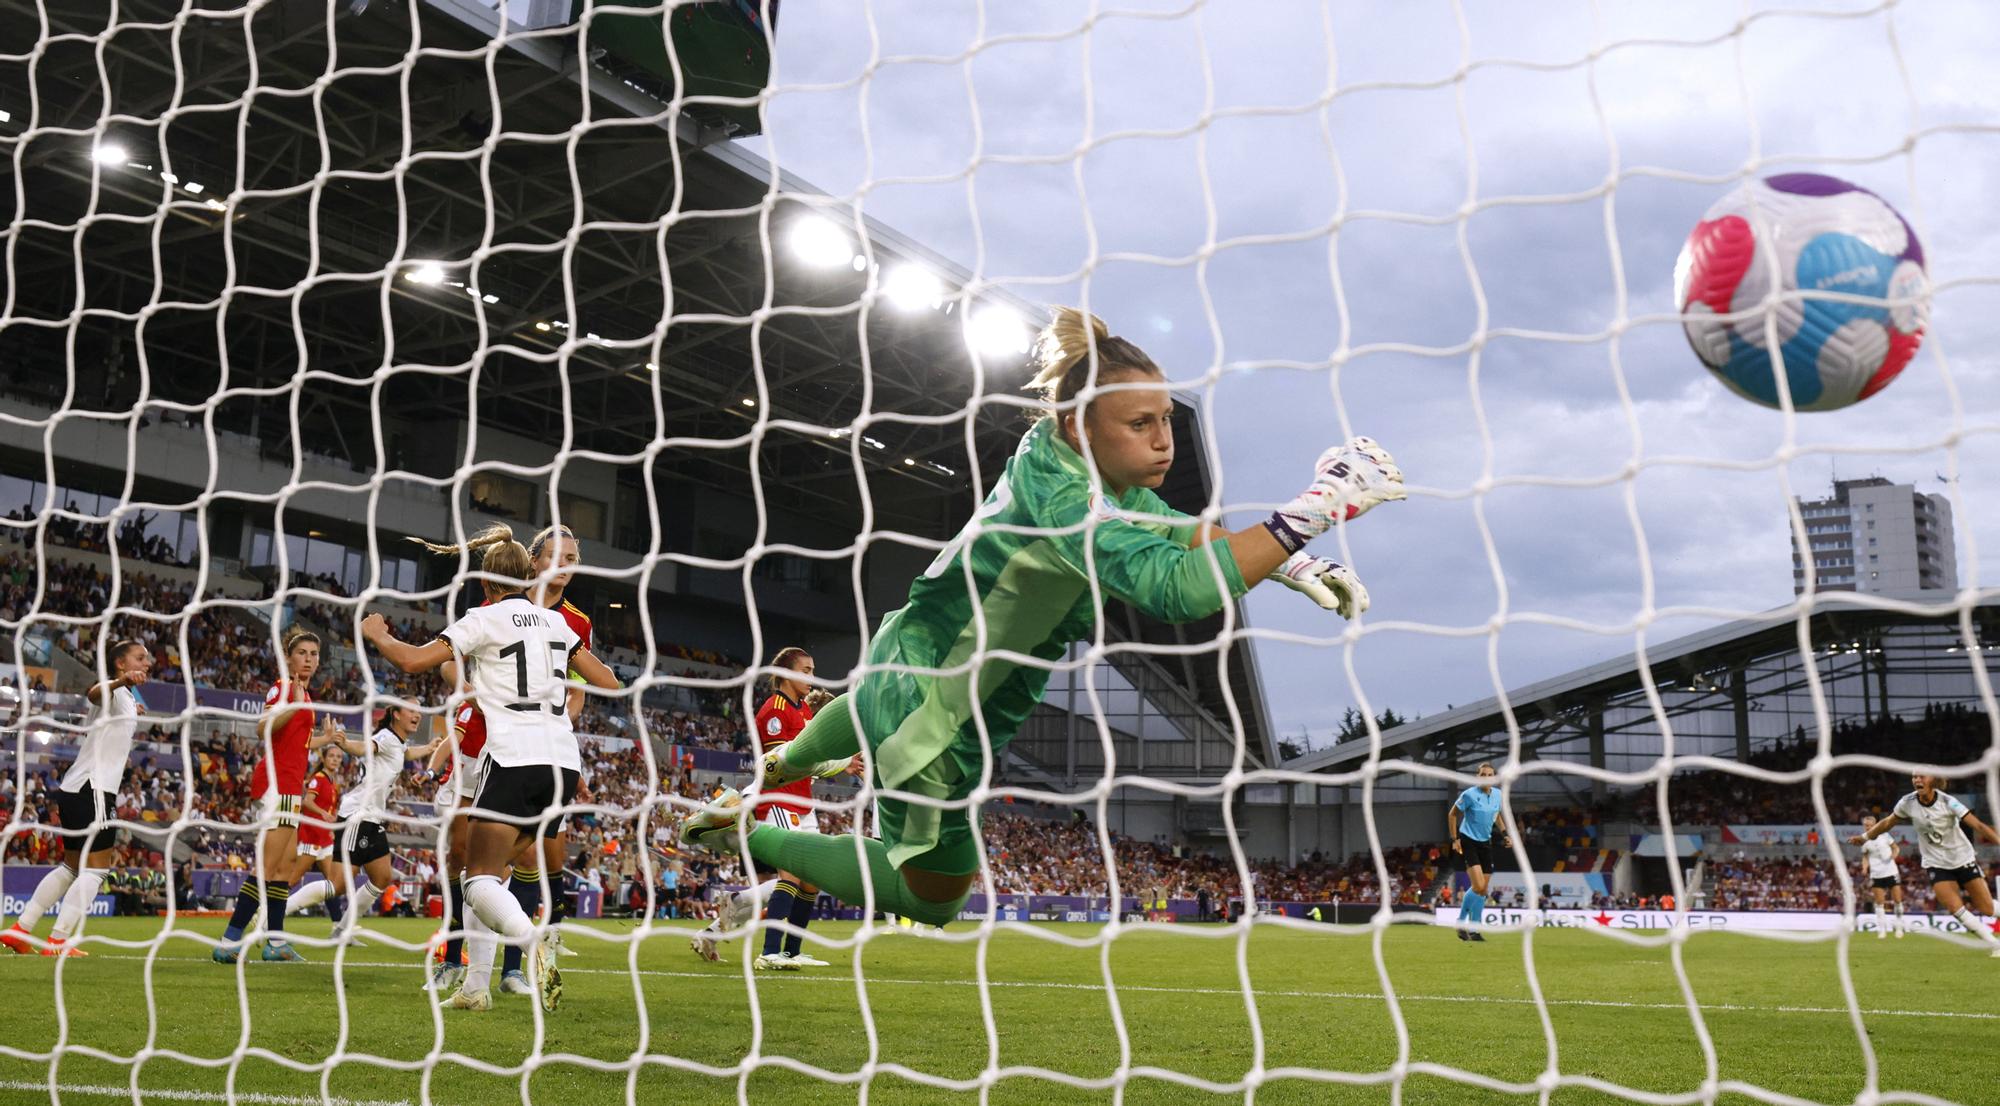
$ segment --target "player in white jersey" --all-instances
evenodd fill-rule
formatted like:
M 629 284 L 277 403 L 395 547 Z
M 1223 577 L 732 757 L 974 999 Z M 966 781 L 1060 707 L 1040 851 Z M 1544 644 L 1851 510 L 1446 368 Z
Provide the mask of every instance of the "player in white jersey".
M 103 883 L 116 845 L 115 807 L 143 706 L 132 689 L 147 682 L 154 659 L 144 644 L 131 638 L 113 642 L 106 656 L 113 678 L 92 685 L 85 693 L 91 707 L 85 730 L 80 736 L 76 757 L 62 778 L 55 796 L 66 842 L 63 862 L 43 878 L 13 927 L 0 934 L 0 944 L 18 953 L 40 952 L 44 956 L 84 956 L 89 954 L 71 945 Z M 33 929 L 59 899 L 61 905 L 49 941 L 34 937 Z
M 1897 859 L 1898 843 L 1893 836 L 1885 833 L 1867 841 L 1863 847 L 1879 938 L 1886 940 L 1892 927 L 1900 940 L 1907 929 L 1904 918 L 1904 896 Z M 1888 923 L 1885 908 L 1886 899 L 1893 894 L 1895 925 L 1891 927 Z M 1864 834 L 1874 826 L 1876 819 L 1871 815 L 1865 815 L 1861 823 Z
M 1913 791 L 1898 801 L 1892 814 L 1849 840 L 1851 844 L 1865 845 L 1900 824 L 1911 825 L 1917 833 L 1921 863 L 1928 869 L 1939 908 L 1959 922 L 1971 934 L 1995 946 L 1992 955 L 2000 958 L 2000 937 L 1974 914 L 1994 916 L 1993 898 L 1966 828 L 1992 844 L 2000 844 L 2000 834 L 1970 813 L 1963 803 L 1941 790 L 1942 778 L 1919 773 L 1912 775 Z
M 526 587 L 534 574 L 530 555 L 502 523 L 473 539 L 484 552 L 480 566 L 488 605 L 471 609 L 429 643 L 419 646 L 397 641 L 381 614 L 369 615 L 360 626 L 365 638 L 385 659 L 410 673 L 429 671 L 456 659 L 486 720 L 485 775 L 468 831 L 465 893 L 471 954 L 464 983 L 446 1004 L 458 1009 L 491 1009 L 490 980 L 495 936 L 517 944 L 534 937 L 535 924 L 501 882 L 511 860 L 530 840 L 559 831 L 565 816 L 559 811 L 572 802 L 581 773 L 581 756 L 567 708 L 570 668 L 596 686 L 617 688 L 618 682 L 606 665 L 581 648 L 581 640 L 562 615 L 530 600 Z M 530 950 L 530 970 L 544 1010 L 553 1011 L 561 1000 L 561 980 L 543 940 Z
M 407 743 L 422 722 L 422 713 L 416 707 L 390 707 L 383 711 L 379 728 L 368 739 L 343 737 L 337 744 L 362 764 L 362 782 L 341 797 L 336 816 L 339 823 L 332 857 L 334 867 L 327 880 L 315 883 L 290 897 L 287 913 L 309 908 L 331 895 L 347 895 L 348 905 L 342 916 L 342 929 L 349 928 L 368 915 L 394 878 L 387 832 L 389 794 L 407 761 L 429 757 L 439 744 L 438 740 L 414 746 Z

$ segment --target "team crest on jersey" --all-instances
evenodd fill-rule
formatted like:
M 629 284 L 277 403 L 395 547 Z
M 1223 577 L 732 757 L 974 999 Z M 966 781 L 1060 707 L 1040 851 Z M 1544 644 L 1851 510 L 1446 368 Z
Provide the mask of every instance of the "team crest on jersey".
M 766 727 L 767 735 L 776 736 L 782 732 L 783 726 L 782 720 L 778 716 L 773 716 L 767 722 Z
M 1127 519 L 1125 513 L 1115 500 L 1098 490 L 1091 493 L 1090 514 L 1097 521 L 1104 522 Z

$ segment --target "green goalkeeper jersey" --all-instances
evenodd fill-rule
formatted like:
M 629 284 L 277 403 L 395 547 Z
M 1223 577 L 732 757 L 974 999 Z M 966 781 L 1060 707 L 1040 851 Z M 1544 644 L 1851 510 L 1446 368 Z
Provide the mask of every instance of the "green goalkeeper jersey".
M 1093 491 L 1087 462 L 1057 433 L 1054 419 L 1042 419 L 1027 433 L 976 516 L 911 586 L 907 605 L 885 617 L 869 649 L 869 664 L 930 671 L 874 671 L 855 689 L 864 737 L 874 747 L 879 785 L 940 798 L 963 798 L 980 782 L 987 747 L 996 752 L 1009 742 L 1045 692 L 1050 669 L 1024 660 L 1060 661 L 1071 643 L 1093 637 L 1098 603 L 1090 584 L 1164 622 L 1192 621 L 1214 614 L 1246 588 L 1226 541 L 1190 549 L 1197 522 L 1171 509 L 1150 489 L 1133 488 L 1116 497 Z M 935 833 L 911 823 L 891 854 L 897 862 L 936 843 Z M 934 823 L 938 809 L 911 811 L 912 823 Z

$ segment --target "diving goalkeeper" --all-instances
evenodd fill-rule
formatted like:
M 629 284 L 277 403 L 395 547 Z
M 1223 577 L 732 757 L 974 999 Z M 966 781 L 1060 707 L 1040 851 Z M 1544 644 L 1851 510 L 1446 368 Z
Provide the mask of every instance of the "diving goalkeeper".
M 1049 411 L 1027 432 L 974 519 L 910 587 L 908 603 L 886 617 L 871 642 L 866 676 L 819 711 L 797 738 L 764 756 L 763 787 L 839 772 L 868 740 L 875 786 L 944 801 L 963 800 L 980 784 L 986 759 L 1004 748 L 1045 692 L 1049 669 L 1008 659 L 1009 653 L 1057 663 L 1074 641 L 1093 639 L 1098 601 L 1092 586 L 1168 623 L 1203 619 L 1262 579 L 1276 579 L 1349 619 L 1368 608 L 1368 595 L 1351 569 L 1303 551 L 1309 540 L 1383 502 L 1403 499 L 1402 475 L 1385 449 L 1362 437 L 1320 455 L 1309 488 L 1258 525 L 1229 533 L 1172 510 L 1155 493 L 1174 461 L 1173 404 L 1160 368 L 1133 343 L 1111 335 L 1101 320 L 1065 307 L 1038 338 L 1035 380 Z M 863 904 L 872 889 L 875 909 L 938 925 L 957 917 L 980 865 L 968 810 L 886 797 L 879 799 L 879 839 L 822 835 L 757 824 L 747 832 L 748 854 L 763 869 L 788 871 L 849 903 Z M 730 789 L 682 821 L 682 841 L 717 851 L 738 850 L 742 797 Z M 1131 384 L 1076 401 L 1093 376 L 1096 387 Z

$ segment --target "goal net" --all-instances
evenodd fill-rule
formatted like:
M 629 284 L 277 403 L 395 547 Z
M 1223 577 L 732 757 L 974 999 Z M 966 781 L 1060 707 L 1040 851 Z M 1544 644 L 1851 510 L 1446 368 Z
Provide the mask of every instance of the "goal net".
M 1242 1101 L 1983 1102 L 1981 1075 L 1935 1062 L 1978 1053 L 1995 1026 L 1976 976 L 2000 940 L 1989 890 L 2000 824 L 2000 595 L 1982 579 L 2000 416 L 1993 347 L 1991 13 L 1971 2 L 1486 5 L 1015 4 L 369 0 L 87 4 L 0 0 L 0 274 L 0 909 L 14 953 L 1 951 L 0 1102 Z M 478 552 L 434 553 L 500 522 L 522 541 L 561 530 L 536 563 L 621 686 L 586 689 L 573 715 L 584 769 L 560 845 L 513 855 L 504 886 L 540 934 L 560 934 L 563 1003 L 547 1012 L 495 958 L 490 1011 L 451 1008 L 439 972 L 482 960 L 454 819 L 481 760 L 450 755 L 468 693 L 364 643 L 366 616 L 418 647 L 486 597 Z M 1321 452 L 1364 435 L 1393 452 L 1409 497 L 1332 526 L 1309 547 L 1366 586 L 1354 618 L 1251 572 Z M 760 755 L 820 688 L 860 727 L 863 764 L 702 845 L 683 822 L 769 780 Z M 263 804 L 257 765 L 291 757 L 259 723 L 288 671 L 356 759 L 315 753 L 299 812 Z M 1054 418 L 1040 423 L 1035 336 L 1058 304 L 1105 319 Z M 1770 243 L 1834 239 L 1876 198 L 1901 227 L 1802 287 Z M 108 732 L 130 640 L 149 656 L 130 756 L 99 772 Z M 929 587 L 936 664 L 882 646 L 884 618 Z M 929 826 L 976 870 L 961 902 L 954 871 L 890 870 Z M 806 818 L 852 853 L 739 852 Z M 1186 564 L 1148 584 L 1121 537 L 1143 528 Z M 1722 288 L 1703 266 L 1729 252 L 1727 217 L 1763 239 Z M 1820 413 L 1845 357 L 1869 369 L 1861 403 Z M 381 823 L 391 877 L 363 877 L 357 826 Z M 317 671 L 302 676 L 284 642 L 315 634 Z M 1036 499 L 1084 487 L 1069 517 Z

